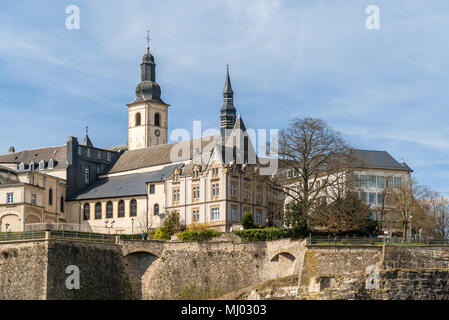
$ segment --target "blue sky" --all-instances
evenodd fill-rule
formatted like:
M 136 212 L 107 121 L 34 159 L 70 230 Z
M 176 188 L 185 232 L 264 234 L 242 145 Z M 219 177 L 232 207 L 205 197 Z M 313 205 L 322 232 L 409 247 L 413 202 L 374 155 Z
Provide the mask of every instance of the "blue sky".
M 316 1 L 247 0 L 197 1 L 26 1 L 0 3 L 0 153 L 6 152 L 12 144 L 17 150 L 64 144 L 68 136 L 84 137 L 84 126 L 89 125 L 90 136 L 95 146 L 106 147 L 125 143 L 127 138 L 127 104 L 133 100 L 135 87 L 139 81 L 139 64 L 145 49 L 145 30 L 151 29 L 151 50 L 157 62 L 157 82 L 162 86 L 162 98 L 170 104 L 169 129 L 192 128 L 192 120 L 201 120 L 204 129 L 218 127 L 226 65 L 229 60 L 236 107 L 249 128 L 284 128 L 290 118 L 307 116 L 320 117 L 340 132 L 358 148 L 365 149 L 386 150 L 398 160 L 404 159 L 414 170 L 419 183 L 429 186 L 449 197 L 449 89 L 449 34 L 449 1 L 378 0 Z M 375 4 L 380 8 L 380 30 L 365 29 L 366 7 Z M 80 9 L 80 30 L 68 30 L 65 26 L 67 5 L 77 5 Z

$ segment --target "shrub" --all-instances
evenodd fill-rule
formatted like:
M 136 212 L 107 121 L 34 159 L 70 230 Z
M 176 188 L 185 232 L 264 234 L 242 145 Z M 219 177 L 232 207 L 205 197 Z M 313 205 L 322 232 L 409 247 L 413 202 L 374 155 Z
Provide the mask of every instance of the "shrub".
M 154 240 L 170 240 L 172 235 L 166 229 L 162 227 L 159 227 L 156 231 L 153 237 Z
M 153 237 L 154 240 L 170 240 L 172 235 L 173 235 L 178 232 L 183 230 L 183 225 L 180 223 L 179 218 L 179 213 L 177 212 L 169 212 L 167 216 L 163 221 L 161 227 L 159 227 Z
M 183 241 L 206 241 L 211 239 L 215 237 L 220 237 L 221 233 L 217 231 L 209 229 L 205 229 L 200 231 L 190 229 L 184 231 L 177 234 L 176 234 L 179 239 Z
M 264 229 L 249 229 L 238 231 L 233 232 L 244 240 L 248 242 L 254 242 L 261 241 L 274 240 L 284 238 L 299 238 L 307 236 L 301 233 L 298 229 L 276 228 L 268 228 Z
M 249 211 L 247 211 L 243 216 L 241 221 L 241 225 L 242 225 L 244 229 L 250 229 L 254 228 L 255 225 L 254 224 L 253 214 Z

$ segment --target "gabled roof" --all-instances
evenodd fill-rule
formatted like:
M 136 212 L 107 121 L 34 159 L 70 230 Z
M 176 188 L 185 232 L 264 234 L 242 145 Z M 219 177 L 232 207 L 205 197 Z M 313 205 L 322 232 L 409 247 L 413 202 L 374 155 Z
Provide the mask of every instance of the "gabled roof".
M 121 172 L 159 165 L 169 164 L 181 161 L 191 160 L 195 151 L 196 146 L 200 144 L 202 152 L 210 152 L 213 150 L 207 150 L 208 144 L 214 144 L 215 139 L 219 139 L 220 135 L 215 135 L 196 139 L 167 144 L 163 144 L 146 148 L 134 150 L 128 150 L 123 152 L 106 174 Z M 180 151 L 177 154 L 177 159 L 172 159 L 171 156 L 172 150 L 176 155 L 176 151 Z M 189 152 L 183 155 L 180 152 L 185 149 L 189 151 Z
M 147 193 L 147 189 L 146 184 L 150 182 L 160 182 L 170 178 L 173 171 L 177 165 L 173 165 L 167 166 L 160 170 L 149 172 L 134 174 L 116 176 L 100 179 L 90 186 L 80 192 L 70 200 L 84 200 L 95 199 L 110 198 L 146 195 Z
M 10 163 L 19 164 L 23 162 L 26 166 L 32 162 L 38 164 L 42 160 L 47 162 L 51 159 L 55 160 L 54 161 L 54 169 L 60 169 L 67 168 L 67 162 L 66 164 L 67 154 L 67 145 L 62 145 L 64 146 L 48 147 L 28 150 L 0 155 L 0 164 L 5 163 Z
M 93 147 L 93 145 L 88 135 L 86 133 L 86 135 L 84 139 L 81 144 L 81 145 L 91 147 Z
M 352 153 L 355 162 L 354 167 L 360 168 L 379 169 L 399 170 L 412 172 L 413 170 L 404 162 L 399 162 L 394 159 L 388 152 L 384 151 L 367 150 L 363 150 L 353 149 Z

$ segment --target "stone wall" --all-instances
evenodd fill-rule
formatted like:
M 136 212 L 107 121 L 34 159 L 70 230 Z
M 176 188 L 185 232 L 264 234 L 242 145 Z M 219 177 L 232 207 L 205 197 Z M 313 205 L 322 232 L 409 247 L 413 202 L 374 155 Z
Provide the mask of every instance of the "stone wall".
M 278 241 L 254 243 L 234 243 L 230 242 L 202 243 L 166 243 L 161 257 L 152 264 L 142 278 L 143 287 L 143 299 L 169 299 L 205 297 L 216 297 L 225 293 L 241 289 L 255 283 L 276 277 L 280 275 L 292 275 L 298 270 L 297 257 L 301 255 L 301 241 L 279 240 Z M 285 262 L 283 256 L 288 256 Z
M 395 246 L 391 245 L 385 247 L 383 262 L 383 267 L 386 269 L 409 268 L 449 268 L 449 246 Z
M 0 300 L 35 299 L 46 299 L 46 293 L 47 257 L 47 242 L 43 241 L 36 241 L 32 242 L 23 242 L 5 243 L 0 246 Z
M 67 241 L 50 240 L 48 244 L 47 291 L 47 299 L 105 299 L 109 300 L 114 299 L 133 299 L 129 278 L 126 272 L 120 246 L 113 244 Z M 80 272 L 80 290 L 67 290 L 65 281 L 70 274 L 66 274 L 66 268 L 70 265 L 74 265 L 78 267 Z
M 0 244 L 0 299 L 20 300 L 25 299 L 132 299 L 131 286 L 123 262 L 121 251 L 121 247 L 113 244 L 98 244 L 78 241 L 50 240 L 31 241 L 4 243 Z M 78 266 L 80 273 L 80 289 L 69 290 L 66 286 L 66 279 L 71 275 L 66 273 L 66 268 L 70 265 Z
M 308 245 L 305 253 L 304 262 L 301 278 L 300 286 L 309 286 L 311 279 L 319 277 L 328 277 L 362 275 L 368 266 L 373 265 L 377 265 L 381 263 L 382 255 L 382 247 L 378 246 L 330 246 Z

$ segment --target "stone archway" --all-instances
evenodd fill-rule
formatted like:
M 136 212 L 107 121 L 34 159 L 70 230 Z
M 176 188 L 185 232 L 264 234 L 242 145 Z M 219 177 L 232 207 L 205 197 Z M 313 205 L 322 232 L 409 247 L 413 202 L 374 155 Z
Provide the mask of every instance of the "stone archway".
M 273 277 L 283 277 L 288 276 L 293 274 L 295 265 L 296 257 L 289 252 L 283 251 L 281 252 L 277 252 L 270 260 L 269 267 Z
M 25 221 L 26 224 L 39 223 L 41 222 L 41 220 L 38 216 L 30 214 L 26 216 Z
M 1 227 L 0 231 L 3 232 L 9 231 L 14 232 L 22 231 L 22 227 L 19 221 L 19 217 L 17 215 L 13 214 L 7 214 L 3 216 L 2 216 L 0 220 L 0 223 Z
M 123 258 L 126 270 L 131 284 L 132 292 L 134 299 L 142 300 L 144 288 L 144 283 L 143 279 L 145 274 L 151 266 L 159 257 L 147 250 L 143 250 L 141 251 L 133 251 L 124 256 Z

